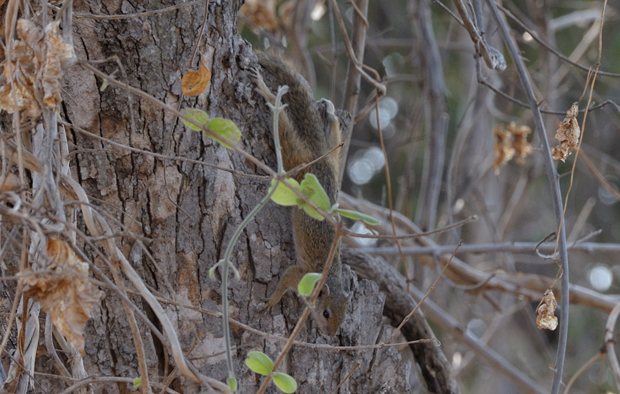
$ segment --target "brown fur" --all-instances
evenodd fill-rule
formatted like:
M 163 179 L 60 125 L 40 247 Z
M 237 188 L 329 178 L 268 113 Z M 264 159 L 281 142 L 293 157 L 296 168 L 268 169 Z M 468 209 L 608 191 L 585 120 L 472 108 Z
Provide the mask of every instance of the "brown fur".
M 290 89 L 283 97 L 283 101 L 288 107 L 280 113 L 279 130 L 284 166 L 287 171 L 321 157 L 341 143 L 342 137 L 338 121 L 333 112 L 333 105 L 327 102 L 327 117 L 331 126 L 327 136 L 324 131 L 322 118 L 307 83 L 277 56 L 259 52 L 259 63 L 262 67 L 261 74 L 256 70 L 252 70 L 252 77 L 257 86 L 256 91 L 270 103 L 275 104 L 275 95 L 271 92 L 276 90 L 278 86 L 287 85 Z M 296 289 L 299 282 L 304 275 L 311 272 L 321 273 L 325 266 L 328 255 L 335 238 L 335 229 L 326 221 L 316 220 L 297 207 L 292 208 L 292 218 L 297 264 L 288 268 L 283 275 L 274 293 L 267 303 L 268 307 L 275 306 L 288 289 Z M 341 276 L 340 244 L 331 266 L 325 283 L 313 307 L 313 315 L 324 334 L 334 336 L 344 319 L 349 298 L 344 289 Z M 315 175 L 325 190 L 332 205 L 337 201 L 339 185 L 339 153 L 335 152 L 298 172 L 295 178 L 299 183 L 308 172 Z M 271 90 L 263 80 L 263 76 L 275 87 Z

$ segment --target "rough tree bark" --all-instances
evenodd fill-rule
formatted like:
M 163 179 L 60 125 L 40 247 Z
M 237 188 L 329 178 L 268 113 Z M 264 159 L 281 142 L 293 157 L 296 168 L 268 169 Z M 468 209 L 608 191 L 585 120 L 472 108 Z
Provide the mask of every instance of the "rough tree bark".
M 75 128 L 70 133 L 72 177 L 81 183 L 97 210 L 105 214 L 118 237 L 115 242 L 154 293 L 177 304 L 162 303 L 176 330 L 186 355 L 202 374 L 224 381 L 227 375 L 220 319 L 201 312 L 196 308 L 219 312 L 222 298 L 219 282 L 210 281 L 208 271 L 222 256 L 226 246 L 237 226 L 268 190 L 268 181 L 243 175 L 264 175 L 252 163 L 201 134 L 187 130 L 175 116 L 154 103 L 134 95 L 129 99 L 127 89 L 112 86 L 100 91 L 103 80 L 79 63 L 65 72 L 62 116 L 72 125 L 124 145 L 169 156 L 193 159 L 235 171 L 231 173 L 205 165 L 158 158 L 93 138 Z M 248 69 L 257 63 L 250 45 L 237 34 L 236 16 L 242 0 L 227 0 L 193 3 L 164 12 L 118 19 L 91 17 L 100 14 L 121 16 L 166 8 L 175 5 L 175 1 L 125 0 L 105 1 L 83 0 L 74 2 L 74 45 L 79 60 L 93 62 L 98 69 L 174 107 L 201 107 L 210 115 L 232 119 L 242 131 L 242 148 L 273 168 L 276 164 L 270 132 L 270 112 L 249 81 Z M 288 210 L 271 203 L 251 222 L 235 248 L 233 261 L 241 273 L 241 281 L 232 281 L 229 290 L 232 318 L 267 333 L 287 337 L 304 305 L 295 295 L 286 295 L 281 303 L 266 313 L 259 310 L 260 300 L 274 291 L 280 273 L 294 261 L 294 248 Z M 300 393 L 329 393 L 355 368 L 350 377 L 338 391 L 342 393 L 401 393 L 409 391 L 410 364 L 402 362 L 395 347 L 348 351 L 295 346 L 282 369 L 297 379 Z M 104 288 L 106 295 L 86 327 L 85 370 L 93 376 L 117 376 L 133 378 L 139 376 L 135 345 L 120 297 Z M 382 323 L 383 296 L 374 282 L 358 279 L 346 266 L 344 274 L 354 295 L 339 335 L 334 340 L 319 335 L 313 322 L 307 322 L 298 341 L 336 345 L 372 345 L 388 340 L 392 330 Z M 202 390 L 193 381 L 175 375 L 174 364 L 167 349 L 138 318 L 151 382 L 173 381 L 169 386 L 178 392 L 191 393 Z M 275 358 L 283 342 L 257 335 L 233 325 L 234 365 L 242 394 L 255 392 L 262 379 L 247 370 L 243 362 L 248 351 L 260 350 Z M 210 57 L 211 80 L 209 89 L 197 98 L 182 97 L 181 78 L 186 69 L 197 67 L 199 55 L 189 64 L 195 46 Z M 35 376 L 35 392 L 57 393 L 74 383 L 59 376 Z M 126 393 L 131 387 L 126 383 L 93 383 L 94 393 Z M 58 375 L 48 354 L 37 357 L 36 371 Z M 137 294 L 132 299 L 157 328 L 161 327 L 152 310 Z M 77 243 L 107 275 L 107 268 L 90 248 L 78 239 Z M 79 216 L 76 223 L 85 230 Z M 204 35 L 199 35 L 204 21 Z

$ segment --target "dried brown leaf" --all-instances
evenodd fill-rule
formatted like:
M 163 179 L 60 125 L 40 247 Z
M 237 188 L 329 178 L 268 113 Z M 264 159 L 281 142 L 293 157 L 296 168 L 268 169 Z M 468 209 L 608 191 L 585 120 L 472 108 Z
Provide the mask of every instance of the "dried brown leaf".
M 23 279 L 25 290 L 31 297 L 40 302 L 42 309 L 51 315 L 51 319 L 54 325 L 62 335 L 66 337 L 71 344 L 80 354 L 84 354 L 84 339 L 82 335 L 87 321 L 95 305 L 99 303 L 103 294 L 87 280 L 88 270 L 88 264 L 80 260 L 72 249 L 63 241 L 57 238 L 50 238 L 47 247 L 47 254 L 52 261 L 48 266 L 46 272 L 27 275 Z
M 45 32 L 46 38 L 48 41 L 48 52 L 50 51 L 54 52 L 54 56 L 57 57 L 60 62 L 63 63 L 73 58 L 74 54 L 73 46 L 66 42 L 64 40 L 59 34 L 59 27 L 60 21 L 49 23 L 46 27 Z
M 6 176 L 0 176 L 0 191 L 3 192 L 14 191 L 18 189 L 20 185 L 20 182 L 18 176 L 12 173 L 7 173 Z
M 526 125 L 517 126 L 515 122 L 511 122 L 507 127 L 507 129 L 513 136 L 513 141 L 512 146 L 515 151 L 516 160 L 518 164 L 523 165 L 527 156 L 531 155 L 533 151 L 531 144 L 527 141 L 527 137 L 531 132 L 531 128 Z
M 201 94 L 206 89 L 211 77 L 211 73 L 206 64 L 207 60 L 203 55 L 201 57 L 200 68 L 196 71 L 192 70 L 188 70 L 184 75 L 182 79 L 182 90 L 184 95 L 189 96 L 195 96 Z
M 558 146 L 553 148 L 552 153 L 552 159 L 565 161 L 572 151 L 576 149 L 578 145 L 580 134 L 580 128 L 576 118 L 578 114 L 578 104 L 576 101 L 567 112 L 567 114 L 556 133 L 555 137 L 560 143 Z
M 35 88 L 39 77 L 43 91 L 43 101 L 47 108 L 56 108 L 61 101 L 60 90 L 60 84 L 62 77 L 61 64 L 73 57 L 73 47 L 64 41 L 58 33 L 59 21 L 48 24 L 43 32 L 33 21 L 26 19 L 20 19 L 17 23 L 17 31 L 18 39 L 13 41 L 11 47 L 11 61 L 5 62 L 4 71 L 5 77 L 8 82 L 0 88 L 0 107 L 10 114 L 18 110 L 23 112 L 26 117 L 35 118 L 41 115 L 41 105 L 36 99 Z
M 33 93 L 33 85 L 21 83 L 17 80 L 13 84 L 7 83 L 0 88 L 0 108 L 4 110 L 8 113 L 13 113 L 17 110 L 23 111 L 26 116 L 34 118 L 38 117 L 41 113 L 40 108 L 32 93 Z M 9 67 L 8 63 L 5 64 L 5 70 Z
M 247 19 L 253 24 L 258 27 L 270 31 L 274 31 L 278 28 L 278 23 L 276 15 L 276 7 L 275 0 L 246 0 L 245 4 L 241 7 L 240 11 L 241 15 Z
M 45 64 L 43 70 L 43 84 L 44 96 L 43 100 L 49 109 L 56 108 L 62 101 L 60 94 L 61 86 L 60 86 L 63 74 L 61 64 L 73 57 L 73 47 L 62 39 L 58 34 L 59 21 L 48 24 L 45 29 L 45 36 L 47 44 L 46 57 Z
M 495 156 L 495 160 L 493 164 L 496 176 L 499 173 L 499 168 L 507 162 L 512 159 L 515 153 L 515 149 L 511 145 L 511 133 L 507 131 L 501 126 L 497 126 L 494 130 L 494 134 L 497 139 L 496 143 L 494 147 Z
M 557 307 L 557 302 L 553 293 L 552 289 L 547 289 L 544 294 L 543 297 L 536 310 L 538 316 L 536 320 L 537 325 L 539 329 L 547 329 L 552 331 L 556 329 L 558 325 L 558 319 L 554 315 L 555 310 Z
M 28 19 L 19 19 L 17 22 L 17 33 L 19 38 L 23 39 L 31 50 L 34 51 L 35 56 L 41 61 L 44 59 L 44 54 L 45 50 L 43 41 L 44 37 L 44 32 L 32 21 Z
M 38 47 L 42 41 L 43 35 L 42 31 L 32 22 L 21 18 L 17 23 L 17 31 L 19 39 L 12 41 L 11 52 L 11 61 L 6 61 L 4 67 L 4 73 L 7 83 L 0 87 L 0 107 L 9 113 L 12 113 L 18 110 L 23 112 L 27 117 L 37 117 L 41 114 L 41 110 L 35 97 L 34 90 L 37 70 L 40 63 L 36 56 L 33 47 Z
M 531 145 L 527 140 L 527 136 L 531 133 L 531 127 L 524 125 L 517 126 L 516 122 L 511 122 L 504 130 L 504 126 L 497 126 L 494 130 L 494 134 L 497 139 L 494 149 L 495 155 L 494 167 L 496 176 L 499 172 L 499 168 L 516 156 L 516 160 L 518 164 L 523 165 L 527 156 L 531 155 L 533 151 Z
M 289 30 L 292 26 L 294 19 L 294 12 L 296 0 L 288 0 L 281 5 L 278 12 L 280 22 L 284 29 Z

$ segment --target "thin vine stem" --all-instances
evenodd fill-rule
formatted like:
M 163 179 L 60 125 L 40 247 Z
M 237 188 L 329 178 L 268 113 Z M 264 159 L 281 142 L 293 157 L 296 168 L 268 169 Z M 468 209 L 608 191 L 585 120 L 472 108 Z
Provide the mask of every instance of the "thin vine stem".
M 228 267 L 232 268 L 236 279 L 239 280 L 239 273 L 230 260 L 234 247 L 242 233 L 250 222 L 264 207 L 269 201 L 281 181 L 275 178 L 275 183 L 270 187 L 269 191 L 255 207 L 249 213 L 236 230 L 227 246 L 223 259 L 218 262 L 210 271 L 210 275 L 216 267 L 221 266 L 222 272 L 222 285 L 221 289 L 222 299 L 222 321 L 226 352 L 227 366 L 229 379 L 234 379 L 234 369 L 232 357 L 232 347 L 229 321 L 228 300 Z M 279 87 L 274 106 L 268 103 L 273 112 L 273 133 L 276 152 L 277 168 L 278 177 L 285 173 L 283 166 L 279 136 L 278 125 L 279 114 L 285 107 L 282 103 L 282 97 L 288 90 L 287 85 Z
M 558 394 L 561 384 L 566 353 L 568 335 L 569 309 L 569 270 L 565 226 L 563 222 L 563 203 L 559 183 L 559 177 L 553 161 L 541 113 L 538 107 L 535 95 L 522 59 L 505 22 L 502 18 L 495 0 L 486 0 L 499 28 L 499 32 L 512 58 L 518 75 L 528 100 L 532 113 L 537 132 L 541 141 L 545 168 L 551 191 L 556 223 L 559 227 L 558 236 L 559 262 L 561 266 L 561 296 L 560 305 L 562 312 L 559 330 L 558 346 L 551 394 Z

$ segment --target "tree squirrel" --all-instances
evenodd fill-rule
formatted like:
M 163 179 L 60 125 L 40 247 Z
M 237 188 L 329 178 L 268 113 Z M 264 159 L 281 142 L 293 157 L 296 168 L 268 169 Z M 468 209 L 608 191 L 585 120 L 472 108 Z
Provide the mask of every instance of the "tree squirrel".
M 283 97 L 283 102 L 288 105 L 285 110 L 280 112 L 279 129 L 285 171 L 300 165 L 311 162 L 339 145 L 342 140 L 340 125 L 333 104 L 325 99 L 325 106 L 329 124 L 328 131 L 325 131 L 324 123 L 310 89 L 306 82 L 277 56 L 261 52 L 258 56 L 258 61 L 268 82 L 277 86 L 287 85 L 290 89 Z M 304 275 L 311 272 L 321 273 L 325 266 L 335 235 L 335 230 L 326 220 L 320 221 L 311 217 L 298 207 L 292 207 L 292 219 L 297 265 L 289 267 L 281 278 L 273 295 L 267 301 L 267 308 L 277 304 L 288 289 L 295 289 Z M 343 286 L 341 272 L 340 247 L 339 243 L 327 278 L 312 308 L 312 314 L 319 325 L 321 332 L 326 335 L 334 336 L 344 320 L 349 298 Z M 336 202 L 339 188 L 339 152 L 334 150 L 330 155 L 299 171 L 294 178 L 300 183 L 307 172 L 314 174 L 324 188 L 332 205 Z M 275 104 L 276 97 L 267 86 L 258 70 L 252 69 L 251 76 L 257 86 L 256 90 L 268 103 Z

